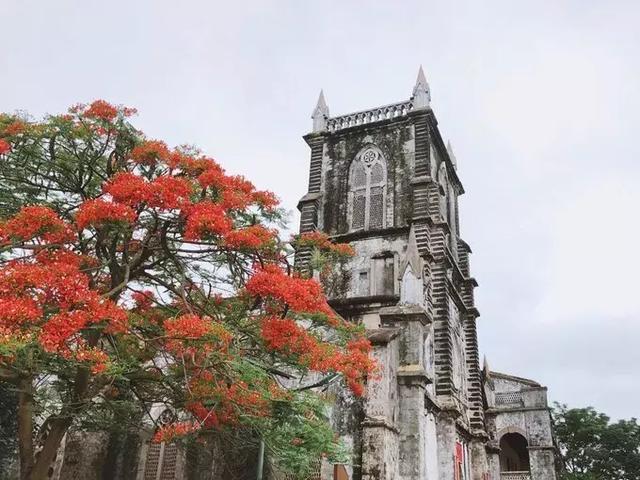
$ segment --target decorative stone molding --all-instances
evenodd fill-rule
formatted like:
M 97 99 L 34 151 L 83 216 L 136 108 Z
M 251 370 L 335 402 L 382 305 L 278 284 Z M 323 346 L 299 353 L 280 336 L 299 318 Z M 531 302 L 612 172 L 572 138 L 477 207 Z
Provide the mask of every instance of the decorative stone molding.
M 379 312 L 380 317 L 383 324 L 390 324 L 395 322 L 418 321 L 425 325 L 431 322 L 431 318 L 425 309 L 419 305 L 405 304 L 395 306 L 382 308 Z

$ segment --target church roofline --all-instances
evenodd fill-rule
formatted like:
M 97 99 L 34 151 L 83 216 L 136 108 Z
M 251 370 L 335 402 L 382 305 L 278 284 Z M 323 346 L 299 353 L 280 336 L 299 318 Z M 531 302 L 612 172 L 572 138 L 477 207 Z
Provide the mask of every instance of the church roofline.
M 546 388 L 541 384 L 533 380 L 508 374 L 492 371 L 488 374 L 492 377 L 496 377 L 501 378 L 506 380 L 510 380 L 523 383 L 533 387 Z
M 352 127 L 405 116 L 411 111 L 430 110 L 430 88 L 425 76 L 422 66 L 420 66 L 415 84 L 409 99 L 389 104 L 331 117 L 322 89 L 312 115 L 314 133 L 325 131 L 332 132 Z

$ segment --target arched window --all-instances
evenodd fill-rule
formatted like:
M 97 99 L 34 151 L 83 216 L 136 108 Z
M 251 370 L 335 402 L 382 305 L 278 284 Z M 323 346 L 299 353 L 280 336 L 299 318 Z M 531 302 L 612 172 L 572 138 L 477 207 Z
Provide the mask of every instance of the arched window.
M 500 439 L 500 467 L 502 472 L 528 472 L 530 468 L 528 445 L 527 439 L 519 433 L 515 432 L 511 432 L 503 435 Z
M 382 154 L 379 149 L 373 146 L 368 146 L 357 155 L 351 165 L 349 179 L 350 190 L 349 195 L 350 225 L 351 230 L 364 230 L 385 228 L 386 185 L 387 181 L 386 163 Z

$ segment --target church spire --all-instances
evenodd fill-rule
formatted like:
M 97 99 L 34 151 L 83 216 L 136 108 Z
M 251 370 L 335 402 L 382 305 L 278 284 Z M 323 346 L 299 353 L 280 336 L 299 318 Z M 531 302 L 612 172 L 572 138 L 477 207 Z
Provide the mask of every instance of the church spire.
M 425 76 L 422 66 L 420 66 L 415 86 L 414 85 L 413 93 L 411 98 L 413 102 L 413 107 L 417 109 L 420 108 L 428 108 L 430 105 L 431 96 L 430 95 L 430 89 Z
M 326 121 L 329 117 L 329 109 L 326 103 L 324 95 L 323 90 L 321 90 L 316 106 L 312 114 L 313 124 L 313 132 L 317 132 L 325 130 L 326 126 Z

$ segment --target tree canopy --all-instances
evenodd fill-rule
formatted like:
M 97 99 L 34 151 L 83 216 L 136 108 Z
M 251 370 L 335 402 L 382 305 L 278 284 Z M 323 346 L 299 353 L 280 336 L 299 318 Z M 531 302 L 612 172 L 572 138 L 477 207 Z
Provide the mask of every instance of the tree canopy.
M 294 249 L 312 249 L 314 261 L 326 272 L 352 254 L 349 245 L 336 245 L 317 231 L 284 242 L 277 233 L 283 217 L 274 194 L 259 190 L 244 177 L 228 174 L 219 163 L 191 146 L 169 148 L 164 142 L 147 138 L 130 123 L 135 111 L 99 100 L 37 122 L 21 115 L 0 115 L 0 370 L 0 380 L 17 392 L 21 476 L 25 479 L 43 479 L 66 432 L 72 427 L 111 428 L 138 421 L 153 404 L 164 403 L 179 412 L 179 420 L 156 430 L 156 441 L 205 436 L 207 432 L 246 429 L 259 435 L 282 467 L 303 472 L 314 457 L 339 454 L 338 445 L 323 416 L 323 408 L 309 388 L 324 375 L 342 377 L 355 395 L 362 395 L 365 378 L 376 369 L 363 330 L 337 316 L 328 305 L 319 282 L 292 267 Z
M 561 478 L 565 480 L 640 480 L 640 426 L 635 418 L 611 422 L 609 417 L 591 407 L 570 409 L 565 405 L 556 404 L 553 414 L 555 436 L 560 448 L 564 471 Z

